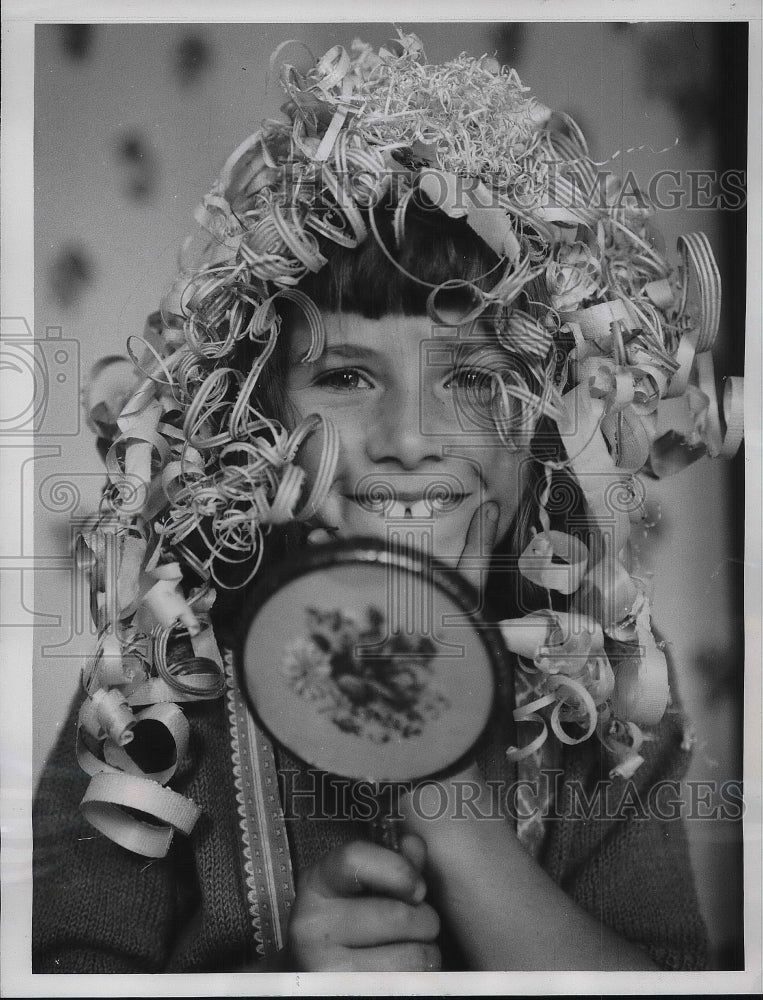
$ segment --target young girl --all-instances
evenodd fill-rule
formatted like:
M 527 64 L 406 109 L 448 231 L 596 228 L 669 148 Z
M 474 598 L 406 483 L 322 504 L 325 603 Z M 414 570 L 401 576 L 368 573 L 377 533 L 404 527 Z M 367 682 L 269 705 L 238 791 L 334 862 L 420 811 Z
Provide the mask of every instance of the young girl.
M 534 102 L 515 75 L 486 57 L 430 66 L 416 37 L 403 34 L 386 48 L 333 49 L 306 73 L 284 66 L 287 123 L 268 123 L 233 153 L 196 216 L 201 228 L 183 250 L 182 273 L 144 332 L 143 347 L 96 369 L 88 393 L 89 416 L 105 448 L 109 479 L 98 524 L 82 542 L 78 556 L 90 579 L 99 644 L 84 672 L 85 701 L 70 721 L 83 774 L 72 767 L 70 738 L 61 742 L 42 779 L 35 814 L 35 972 L 107 972 L 496 969 L 700 969 L 707 951 L 676 796 L 688 759 L 682 716 L 669 699 L 668 666 L 651 630 L 648 594 L 626 567 L 629 523 L 641 516 L 640 470 L 659 475 L 704 453 L 733 453 L 733 421 L 723 437 L 707 371 L 717 323 L 717 271 L 701 234 L 685 237 L 680 280 L 664 258 L 646 206 L 635 193 L 600 187 L 577 126 Z M 399 851 L 372 842 L 331 780 L 322 780 L 257 727 L 234 676 L 232 650 L 241 637 L 242 595 L 288 557 L 329 539 L 385 535 L 389 517 L 408 519 L 440 560 L 461 570 L 479 593 L 484 617 L 500 625 L 516 665 L 485 738 L 462 772 L 402 795 Z M 659 400 L 685 393 L 695 416 L 695 434 L 656 436 Z M 446 484 L 447 504 L 432 503 L 431 484 Z M 386 489 L 386 512 L 374 501 Z

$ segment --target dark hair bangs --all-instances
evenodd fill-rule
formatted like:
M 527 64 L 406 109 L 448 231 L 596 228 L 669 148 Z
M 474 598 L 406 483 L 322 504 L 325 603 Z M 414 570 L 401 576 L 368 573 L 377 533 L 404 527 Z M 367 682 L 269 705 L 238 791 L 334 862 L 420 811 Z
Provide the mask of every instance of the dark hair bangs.
M 392 211 L 376 211 L 374 218 L 384 250 L 372 231 L 358 248 L 351 249 L 338 246 L 323 248 L 329 262 L 317 273 L 308 275 L 300 281 L 299 288 L 309 296 L 320 309 L 335 312 L 353 312 L 370 319 L 378 319 L 389 314 L 426 315 L 427 300 L 433 288 L 453 279 L 473 283 L 486 292 L 497 283 L 502 273 L 501 260 L 461 219 L 451 219 L 439 210 L 410 207 L 405 217 L 403 238 L 399 247 L 395 243 Z

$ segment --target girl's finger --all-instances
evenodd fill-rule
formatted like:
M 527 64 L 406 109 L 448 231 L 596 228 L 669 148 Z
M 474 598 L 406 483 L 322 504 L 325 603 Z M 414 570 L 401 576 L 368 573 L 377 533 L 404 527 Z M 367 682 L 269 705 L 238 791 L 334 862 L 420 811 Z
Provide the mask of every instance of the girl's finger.
M 431 942 L 436 939 L 440 929 L 440 920 L 435 910 L 428 904 L 413 905 L 383 896 L 369 896 L 353 899 L 338 899 L 333 902 L 331 912 L 325 914 L 322 931 L 332 940 L 342 946 L 354 948 L 376 947 L 399 942 Z
M 483 589 L 485 573 L 497 536 L 499 509 L 494 501 L 486 501 L 476 510 L 470 522 L 464 546 L 457 567 L 461 573 L 479 592 Z
M 348 949 L 343 951 L 344 960 L 341 964 L 346 971 L 389 972 L 429 972 L 441 970 L 441 956 L 438 946 L 432 943 L 400 943 L 381 946 L 374 948 Z
M 421 837 L 416 834 L 405 833 L 400 839 L 399 850 L 410 862 L 419 873 L 423 872 L 427 854 L 425 841 Z
M 426 892 L 425 883 L 414 865 L 402 854 L 365 841 L 353 841 L 332 851 L 319 860 L 312 870 L 310 881 L 310 889 L 328 898 L 358 896 L 369 892 L 384 895 L 415 904 L 422 901 Z

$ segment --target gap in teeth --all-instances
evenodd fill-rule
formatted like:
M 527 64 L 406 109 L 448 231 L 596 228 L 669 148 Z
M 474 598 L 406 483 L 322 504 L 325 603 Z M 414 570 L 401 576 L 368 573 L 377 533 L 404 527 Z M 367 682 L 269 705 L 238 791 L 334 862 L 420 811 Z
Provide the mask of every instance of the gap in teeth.
M 424 518 L 429 520 L 433 517 L 433 513 L 428 503 L 424 501 L 401 501 L 395 500 L 389 506 L 386 511 L 386 516 L 392 520 L 405 519 L 420 519 Z

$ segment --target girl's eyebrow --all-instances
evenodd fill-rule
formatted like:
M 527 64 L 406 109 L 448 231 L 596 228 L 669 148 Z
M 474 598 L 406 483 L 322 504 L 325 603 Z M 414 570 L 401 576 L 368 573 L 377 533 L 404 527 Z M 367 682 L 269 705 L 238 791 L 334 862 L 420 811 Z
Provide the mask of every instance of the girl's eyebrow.
M 371 360 L 378 357 L 379 353 L 376 349 L 363 345 L 358 345 L 345 342 L 326 346 L 321 354 L 312 364 L 318 364 L 324 359 L 332 357 L 341 358 L 350 358 Z
M 457 351 L 460 363 L 474 360 L 476 356 L 489 354 L 493 351 L 502 350 L 496 340 L 487 334 L 482 338 L 473 340 L 460 338 L 456 336 L 452 338 L 438 338 L 431 342 L 436 346 Z M 318 358 L 311 362 L 304 362 L 308 365 L 317 366 L 323 361 L 334 358 L 372 361 L 378 359 L 382 352 L 365 344 L 356 344 L 345 342 L 333 344 L 328 344 Z

